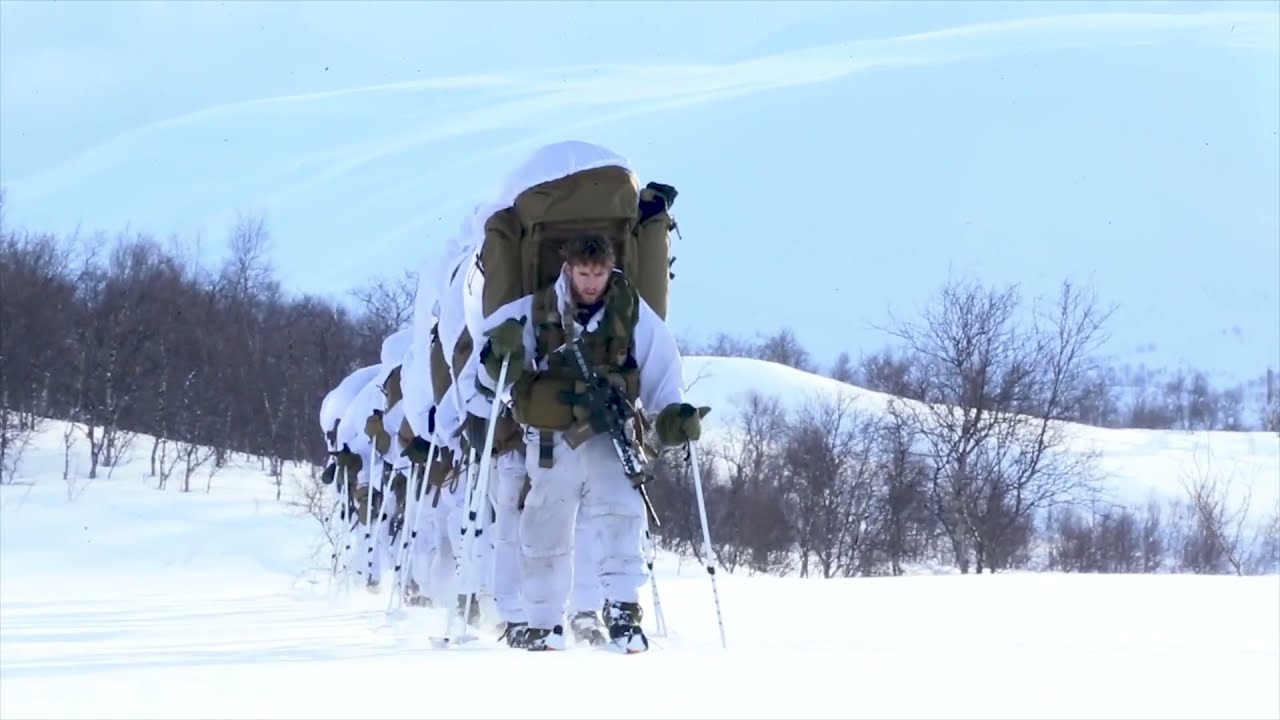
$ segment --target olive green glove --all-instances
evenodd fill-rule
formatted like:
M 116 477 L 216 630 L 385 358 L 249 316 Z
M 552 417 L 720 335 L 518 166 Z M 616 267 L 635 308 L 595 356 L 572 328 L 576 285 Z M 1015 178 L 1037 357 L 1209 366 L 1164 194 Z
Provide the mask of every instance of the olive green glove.
M 465 440 L 468 448 L 476 448 L 478 452 L 483 448 L 486 437 L 488 424 L 486 419 L 477 415 L 468 412 L 463 424 Z M 510 368 L 507 374 L 510 375 Z
M 507 383 L 513 382 L 522 374 L 525 357 L 524 332 L 525 316 L 518 319 L 508 319 L 484 334 L 489 340 L 481 354 L 481 361 L 487 372 L 497 381 L 504 358 L 510 358 L 507 376 Z
M 380 508 L 382 501 L 382 490 L 375 488 L 370 499 L 369 485 L 357 486 L 353 494 L 355 502 L 355 512 L 360 525 L 364 525 L 366 516 L 375 508 Z M 373 516 L 376 522 L 378 518 L 376 512 Z M 369 506 L 372 499 L 372 508 Z
M 695 407 L 687 403 L 673 403 L 661 410 L 653 424 L 659 439 L 665 446 L 672 447 L 698 440 L 701 435 L 701 421 L 711 410 L 710 406 Z
M 383 411 L 375 409 L 366 420 L 364 434 L 372 440 L 378 454 L 385 455 L 390 449 L 390 435 L 384 428 L 382 420 L 383 416 Z
M 429 459 L 430 444 L 423 438 L 415 435 L 406 445 L 404 449 L 400 455 L 407 458 L 415 465 L 422 465 L 427 463 Z
M 363 466 L 363 461 L 361 456 L 351 451 L 345 443 L 341 451 L 332 451 L 329 453 L 335 457 L 335 464 L 352 474 L 359 473 Z

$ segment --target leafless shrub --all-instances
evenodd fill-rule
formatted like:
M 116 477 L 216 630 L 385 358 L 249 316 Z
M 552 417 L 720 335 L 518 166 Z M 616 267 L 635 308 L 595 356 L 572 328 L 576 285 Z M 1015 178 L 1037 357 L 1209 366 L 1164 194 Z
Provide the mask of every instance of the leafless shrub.
M 1242 576 L 1251 561 L 1252 548 L 1247 536 L 1246 527 L 1251 499 L 1251 488 L 1246 488 L 1239 502 L 1233 502 L 1232 490 L 1237 481 L 1234 469 L 1224 473 L 1215 467 L 1212 453 L 1207 449 L 1194 457 L 1189 468 L 1184 468 L 1180 479 L 1189 501 L 1195 524 L 1183 547 L 1183 565 L 1194 572 L 1205 573 L 1231 572 Z

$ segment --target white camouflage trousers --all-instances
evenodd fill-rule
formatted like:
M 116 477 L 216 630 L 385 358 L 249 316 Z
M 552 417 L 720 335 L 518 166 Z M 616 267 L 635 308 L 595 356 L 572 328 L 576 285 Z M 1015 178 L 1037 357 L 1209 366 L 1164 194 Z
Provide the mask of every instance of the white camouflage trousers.
M 495 603 L 501 619 L 509 623 L 528 622 L 524 599 L 521 548 L 521 516 L 519 501 L 526 477 L 525 456 L 523 452 L 513 451 L 496 458 L 495 476 L 490 495 L 495 511 L 493 573 L 492 585 Z M 589 533 L 583 531 L 583 515 L 580 511 L 575 517 L 572 569 L 572 592 L 569 602 L 570 613 L 599 611 L 604 602 L 595 561 L 595 550 Z
M 553 468 L 540 468 L 537 432 L 527 435 L 526 471 L 532 483 L 519 524 L 524 601 L 530 627 L 547 628 L 563 623 L 574 578 L 573 555 L 576 545 L 584 548 L 582 575 L 589 575 L 593 566 L 602 598 L 589 609 L 598 610 L 605 601 L 639 602 L 639 591 L 647 579 L 641 540 L 645 523 L 644 501 L 624 473 L 608 435 L 598 435 L 572 450 L 558 433 L 554 437 Z
M 490 485 L 490 498 L 495 512 L 494 533 L 493 573 L 492 584 L 494 599 L 500 619 L 507 623 L 521 622 L 526 620 L 521 596 L 521 571 L 519 563 L 519 498 L 524 482 L 523 454 L 514 450 L 497 458 L 494 481 Z
M 429 596 L 437 606 L 450 606 L 456 596 L 454 581 L 456 562 L 454 547 L 456 540 L 450 530 L 449 516 L 459 499 L 446 488 L 427 486 L 421 500 L 424 505 L 417 514 L 418 535 L 412 549 L 414 554 L 410 567 L 411 574 L 420 591 Z

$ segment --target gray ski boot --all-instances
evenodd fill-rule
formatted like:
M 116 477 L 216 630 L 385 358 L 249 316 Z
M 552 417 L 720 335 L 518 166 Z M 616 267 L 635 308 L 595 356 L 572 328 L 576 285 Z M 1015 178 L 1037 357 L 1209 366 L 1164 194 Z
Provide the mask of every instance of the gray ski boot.
M 525 648 L 529 651 L 562 651 L 566 649 L 566 644 L 562 626 L 558 624 L 551 629 L 529 627 L 524 634 Z
M 606 601 L 603 614 L 608 628 L 610 649 L 630 654 L 644 652 L 649 649 L 649 642 L 640 625 L 643 615 L 642 610 L 638 603 Z
M 608 639 L 604 632 L 604 625 L 595 611 L 583 611 L 574 615 L 570 620 L 570 626 L 576 642 L 598 647 L 608 643 Z
M 499 642 L 505 642 L 510 648 L 517 649 L 526 648 L 528 644 L 527 634 L 528 626 L 526 622 L 513 622 L 506 623 L 499 638 Z

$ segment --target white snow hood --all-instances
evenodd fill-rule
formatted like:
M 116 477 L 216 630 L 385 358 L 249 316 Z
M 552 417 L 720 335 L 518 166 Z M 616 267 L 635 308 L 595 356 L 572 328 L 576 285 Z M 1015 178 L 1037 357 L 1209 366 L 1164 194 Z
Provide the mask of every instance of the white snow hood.
M 343 379 L 339 385 L 328 393 L 322 402 L 320 413 L 320 423 L 323 431 L 328 432 L 332 427 L 334 420 L 341 418 L 352 401 L 364 386 L 370 382 L 379 369 L 380 365 L 369 365 L 356 370 Z
M 396 332 L 384 339 L 381 348 L 381 364 L 394 366 L 401 364 L 408 351 L 412 337 L 412 328 L 406 328 Z

